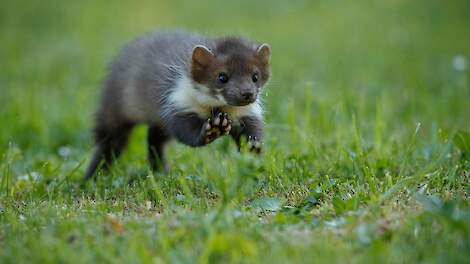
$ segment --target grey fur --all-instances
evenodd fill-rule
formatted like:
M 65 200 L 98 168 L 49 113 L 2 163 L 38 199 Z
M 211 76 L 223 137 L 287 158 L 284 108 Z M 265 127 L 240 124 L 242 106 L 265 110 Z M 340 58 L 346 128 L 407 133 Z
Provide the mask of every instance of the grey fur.
M 146 34 L 125 46 L 118 57 L 112 63 L 104 86 L 100 108 L 97 115 L 104 115 L 99 122 L 108 123 L 112 126 L 114 122 L 124 120 L 142 123 L 162 122 L 164 118 L 162 108 L 166 103 L 167 96 L 175 86 L 175 82 L 180 74 L 189 74 L 191 53 L 195 45 L 202 44 L 212 45 L 213 41 L 198 35 L 182 32 L 161 32 Z
M 108 74 L 104 82 L 99 108 L 96 115 L 95 134 L 96 152 L 87 170 L 85 178 L 91 178 L 103 159 L 109 166 L 113 158 L 117 158 L 125 146 L 129 132 L 135 124 L 144 123 L 150 126 L 148 138 L 149 161 L 153 169 L 166 165 L 163 153 L 164 143 L 169 139 L 174 137 L 182 143 L 193 146 L 200 146 L 205 145 L 203 128 L 205 120 L 193 113 L 172 107 L 168 101 L 169 96 L 175 88 L 177 80 L 184 76 L 191 76 L 191 58 L 193 49 L 197 45 L 203 45 L 212 50 L 218 49 L 222 52 L 236 52 L 237 44 L 255 49 L 256 45 L 239 38 L 227 38 L 217 39 L 181 31 L 169 31 L 147 34 L 127 44 L 110 65 Z M 234 131 L 255 131 L 257 137 L 262 138 L 262 120 L 247 117 L 254 122 L 248 122 L 253 129 L 234 128 Z M 237 132 L 237 143 L 242 132 Z M 211 91 L 212 97 L 216 93 Z

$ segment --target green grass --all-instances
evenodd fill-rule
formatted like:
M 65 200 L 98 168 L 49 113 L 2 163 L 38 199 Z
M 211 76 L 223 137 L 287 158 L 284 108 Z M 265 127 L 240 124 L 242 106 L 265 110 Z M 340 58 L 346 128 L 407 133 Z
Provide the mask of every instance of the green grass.
M 284 263 L 288 262 L 315 263 L 462 263 L 470 260 L 470 135 L 470 70 L 470 4 L 466 1 L 270 1 L 263 2 L 243 1 L 112 1 L 12 1 L 3 0 L 0 9 L 0 263 L 95 263 L 99 262 L 142 263 Z M 93 114 L 106 65 L 122 44 L 148 30 L 178 27 L 213 34 L 241 34 L 272 45 L 273 78 L 264 95 L 266 110 L 266 131 L 265 154 L 261 157 L 236 152 L 233 142 L 224 138 L 205 148 L 193 149 L 174 143 L 167 149 L 172 170 L 167 174 L 151 175 L 145 157 L 145 130 L 142 126 L 133 135 L 129 149 L 109 175 L 101 175 L 97 181 L 81 186 L 81 178 L 92 151 L 91 127 Z M 467 68 L 457 66 L 459 60 L 467 61 Z

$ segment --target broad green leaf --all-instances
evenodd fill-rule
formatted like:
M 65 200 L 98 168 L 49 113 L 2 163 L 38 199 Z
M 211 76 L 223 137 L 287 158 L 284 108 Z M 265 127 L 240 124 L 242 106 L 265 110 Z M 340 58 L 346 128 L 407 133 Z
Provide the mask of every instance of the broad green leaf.
M 252 203 L 252 207 L 257 210 L 262 211 L 278 211 L 281 207 L 281 202 L 278 198 L 270 197 L 260 197 L 262 198 L 255 199 Z

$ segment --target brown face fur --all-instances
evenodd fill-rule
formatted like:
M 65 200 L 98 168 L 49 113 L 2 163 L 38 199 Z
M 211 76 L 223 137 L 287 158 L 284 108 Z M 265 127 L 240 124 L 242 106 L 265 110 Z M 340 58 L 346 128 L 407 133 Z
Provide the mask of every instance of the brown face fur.
M 270 68 L 269 64 L 270 50 L 269 46 L 265 44 L 258 46 L 253 45 L 242 39 L 236 38 L 226 38 L 218 41 L 214 50 L 210 50 L 203 46 L 196 46 L 193 52 L 192 57 L 191 74 L 194 81 L 209 88 L 211 95 L 216 98 L 220 94 L 230 106 L 242 106 L 255 102 L 261 89 L 268 80 L 270 76 Z M 223 73 L 227 78 L 226 82 L 219 77 Z M 258 75 L 254 80 L 253 75 Z

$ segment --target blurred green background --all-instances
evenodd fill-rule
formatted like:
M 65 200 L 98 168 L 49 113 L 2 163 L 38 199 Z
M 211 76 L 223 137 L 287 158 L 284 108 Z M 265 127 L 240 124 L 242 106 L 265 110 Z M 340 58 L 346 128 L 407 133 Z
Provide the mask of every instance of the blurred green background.
M 2 149 L 11 141 L 25 147 L 59 146 L 65 144 L 89 144 L 90 118 L 96 106 L 100 83 L 105 73 L 106 65 L 124 43 L 145 32 L 166 28 L 181 28 L 215 35 L 240 34 L 261 42 L 269 42 L 273 48 L 273 78 L 266 97 L 269 124 L 284 124 L 289 103 L 300 108 L 305 102 L 305 94 L 311 94 L 314 99 L 310 114 L 314 118 L 318 117 L 318 105 L 329 105 L 324 110 L 332 110 L 344 101 L 351 111 L 362 111 L 365 115 L 372 113 L 377 104 L 383 105 L 387 129 L 390 133 L 417 122 L 425 124 L 435 122 L 449 129 L 469 126 L 468 115 L 469 103 L 468 70 L 458 71 L 452 64 L 458 58 L 468 61 L 470 49 L 470 8 L 466 1 L 398 1 L 276 1 L 135 1 L 69 1 L 3 1 L 0 15 L 1 107 L 2 117 L 0 139 Z
M 411 263 L 422 262 L 455 263 L 468 261 L 470 249 L 469 161 L 470 131 L 470 2 L 465 0 L 311 1 L 180 1 L 78 1 L 0 0 L 0 263 L 31 262 L 169 262 L 173 263 L 216 262 L 270 262 Z M 271 44 L 273 77 L 264 94 L 267 132 L 264 157 L 236 154 L 234 144 L 225 139 L 198 150 L 176 144 L 170 145 L 168 157 L 172 166 L 169 175 L 151 175 L 147 170 L 143 126 L 135 132 L 129 149 L 110 175 L 101 175 L 98 181 L 81 187 L 80 179 L 92 150 L 92 121 L 106 67 L 122 45 L 145 32 L 170 28 L 184 29 L 212 35 L 240 35 Z

